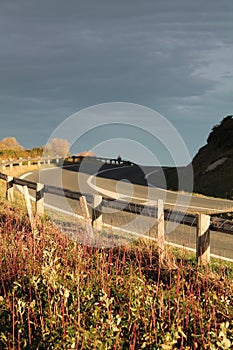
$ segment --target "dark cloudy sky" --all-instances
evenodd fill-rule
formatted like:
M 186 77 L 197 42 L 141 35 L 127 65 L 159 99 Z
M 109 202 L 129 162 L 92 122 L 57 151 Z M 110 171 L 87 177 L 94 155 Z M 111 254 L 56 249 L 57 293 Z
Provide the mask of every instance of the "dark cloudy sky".
M 166 117 L 177 129 L 185 141 L 192 156 L 204 143 L 211 128 L 225 116 L 233 113 L 233 0 L 117 0 L 0 0 L 0 138 L 7 136 L 15 136 L 22 145 L 26 148 L 45 144 L 50 134 L 65 118 L 83 108 L 99 103 L 117 101 L 136 103 L 155 109 Z

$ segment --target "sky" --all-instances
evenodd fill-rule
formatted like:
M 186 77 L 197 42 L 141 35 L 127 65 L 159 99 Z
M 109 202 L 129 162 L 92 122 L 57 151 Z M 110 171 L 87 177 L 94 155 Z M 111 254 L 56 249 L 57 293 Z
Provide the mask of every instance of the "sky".
M 116 102 L 134 103 L 155 110 L 166 118 L 175 128 L 183 139 L 192 158 L 201 146 L 203 146 L 212 127 L 220 122 L 224 116 L 233 114 L 233 0 L 120 0 L 116 1 L 108 0 L 0 0 L 0 139 L 12 135 L 26 148 L 44 145 L 55 129 L 69 116 L 85 108 L 103 103 Z M 118 150 L 105 144 L 106 152 L 100 151 L 101 155 L 114 156 Z

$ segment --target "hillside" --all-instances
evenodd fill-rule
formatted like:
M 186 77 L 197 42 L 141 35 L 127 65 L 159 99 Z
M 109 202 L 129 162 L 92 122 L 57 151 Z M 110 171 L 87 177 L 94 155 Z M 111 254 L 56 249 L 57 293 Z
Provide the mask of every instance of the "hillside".
M 207 139 L 207 144 L 198 151 L 192 162 L 194 171 L 194 192 L 202 193 L 202 194 L 220 197 L 233 198 L 233 116 L 228 116 L 223 119 L 219 125 L 214 126 Z

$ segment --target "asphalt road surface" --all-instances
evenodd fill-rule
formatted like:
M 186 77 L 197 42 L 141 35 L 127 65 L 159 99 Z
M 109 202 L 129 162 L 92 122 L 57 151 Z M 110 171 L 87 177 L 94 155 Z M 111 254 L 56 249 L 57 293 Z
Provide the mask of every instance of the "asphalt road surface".
M 47 167 L 43 168 L 39 171 L 34 171 L 24 175 L 26 179 L 85 193 L 99 193 L 105 196 L 116 198 L 124 199 L 125 201 L 155 204 L 158 199 L 163 199 L 166 208 L 173 210 L 182 210 L 196 213 L 200 212 L 213 214 L 217 212 L 228 211 L 233 211 L 233 202 L 228 200 L 191 195 L 183 193 L 178 193 L 156 188 L 131 183 L 138 175 L 136 170 L 129 166 L 119 167 L 112 170 L 110 166 L 106 169 L 100 169 L 99 164 L 86 164 L 85 168 L 79 170 L 79 166 L 70 165 L 65 168 Z M 120 227 L 130 232 L 135 232 L 139 235 L 149 235 L 156 238 L 155 223 L 153 218 L 147 218 L 121 212 L 107 211 L 103 216 L 104 222 L 110 225 Z M 166 222 L 166 240 L 179 245 L 195 249 L 196 233 L 195 227 Z M 211 232 L 211 253 L 228 258 L 233 259 L 233 235 L 225 234 L 218 232 Z M 57 196 L 46 194 L 45 199 L 45 203 L 53 209 L 57 208 L 65 213 L 74 211 L 77 214 L 81 214 L 81 209 L 76 201 L 69 200 Z M 99 177 L 93 176 L 99 171 Z M 145 174 L 138 173 L 143 178 Z M 117 181 L 112 179 L 113 176 L 117 178 Z

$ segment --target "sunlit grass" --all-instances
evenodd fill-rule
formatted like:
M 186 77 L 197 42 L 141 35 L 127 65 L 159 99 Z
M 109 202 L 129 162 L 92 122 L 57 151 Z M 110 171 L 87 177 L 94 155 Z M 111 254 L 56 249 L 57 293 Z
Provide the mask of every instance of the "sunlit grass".
M 95 247 L 82 243 L 66 234 L 47 217 L 37 221 L 37 228 L 32 231 L 22 196 L 18 192 L 15 203 L 8 203 L 5 199 L 5 182 L 0 182 L 0 337 L 0 349 L 117 349 L 233 349 L 233 265 L 222 261 L 212 260 L 210 266 L 198 267 L 193 253 L 168 247 L 165 253 L 166 259 L 161 266 L 158 262 L 158 248 L 156 243 L 149 240 L 136 240 L 131 243 L 108 248 Z M 77 235 L 85 234 L 80 223 L 72 219 Z M 104 237 L 112 232 L 105 231 L 100 234 Z

